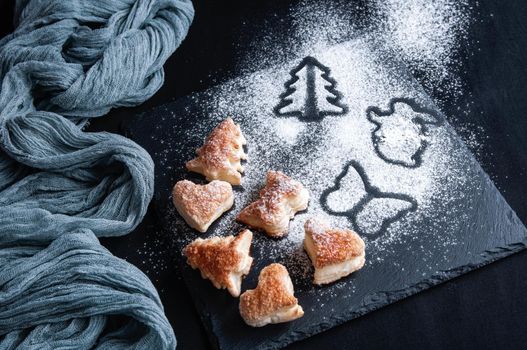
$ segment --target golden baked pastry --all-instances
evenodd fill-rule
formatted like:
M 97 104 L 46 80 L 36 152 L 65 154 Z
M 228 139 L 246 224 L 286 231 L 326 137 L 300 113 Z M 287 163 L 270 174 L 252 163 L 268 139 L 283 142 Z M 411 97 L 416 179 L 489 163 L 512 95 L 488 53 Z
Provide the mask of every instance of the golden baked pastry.
M 260 198 L 243 209 L 237 216 L 237 220 L 250 226 L 255 228 L 264 230 L 269 236 L 276 237 L 280 237 L 287 233 L 289 226 L 289 220 L 293 218 L 296 213 L 307 208 L 309 199 L 309 192 L 301 183 L 292 179 L 281 172 L 277 171 L 268 171 L 265 186 L 259 193 Z
M 190 171 L 196 172 L 205 176 L 208 181 L 217 180 L 221 180 L 226 181 L 233 185 L 241 185 L 241 174 L 243 170 L 241 163 L 241 159 L 246 159 L 246 155 L 242 146 L 246 144 L 246 140 L 242 134 L 239 125 L 236 125 L 231 118 L 227 118 L 214 129 L 206 139 L 204 145 L 196 150 L 197 157 L 187 162 L 185 167 Z
M 173 189 L 172 195 L 174 204 L 177 210 L 189 226 L 201 232 L 206 232 L 210 225 L 226 211 L 232 207 L 234 199 L 232 187 L 229 183 L 222 181 L 215 180 L 205 185 L 199 185 L 187 180 L 183 180 L 177 182 Z
M 291 321 L 300 317 L 304 314 L 303 310 L 294 294 L 294 290 L 293 285 L 286 268 L 282 264 L 274 263 L 264 268 L 259 275 L 258 284 L 255 289 L 246 291 L 241 295 L 239 306 L 241 316 L 248 325 L 255 327 L 261 327 L 271 323 L 279 323 Z
M 216 237 L 205 239 L 198 238 L 189 244 L 184 248 L 183 253 L 187 258 L 188 264 L 194 269 L 199 269 L 203 278 L 209 279 L 216 288 L 221 289 L 227 288 L 230 294 L 235 297 L 239 297 L 241 289 L 242 277 L 248 274 L 253 261 L 249 254 L 252 240 L 252 232 L 248 230 L 244 230 L 238 236 Z
M 314 283 L 319 285 L 333 282 L 362 268 L 365 262 L 365 244 L 358 234 L 348 229 L 331 228 L 324 221 L 315 219 L 308 219 L 304 225 L 305 231 L 304 247 L 308 254 L 315 269 L 314 278 Z

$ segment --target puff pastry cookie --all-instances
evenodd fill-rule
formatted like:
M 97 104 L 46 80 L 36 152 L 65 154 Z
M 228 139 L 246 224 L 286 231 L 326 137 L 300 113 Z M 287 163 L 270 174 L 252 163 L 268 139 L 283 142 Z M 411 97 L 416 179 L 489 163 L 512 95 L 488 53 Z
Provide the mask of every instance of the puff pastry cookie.
M 261 327 L 271 323 L 279 323 L 291 321 L 300 317 L 304 314 L 302 307 L 298 305 L 298 301 L 294 295 L 294 290 L 293 285 L 286 268 L 280 264 L 274 263 L 264 268 L 259 275 L 258 284 L 255 289 L 246 291 L 241 295 L 239 307 L 241 316 L 248 325 L 255 327 Z
M 252 227 L 264 230 L 270 237 L 280 237 L 287 233 L 289 226 L 289 220 L 299 211 L 307 209 L 309 198 L 309 192 L 301 183 L 292 179 L 281 172 L 277 171 L 269 171 L 267 175 L 265 187 L 259 192 L 260 198 L 243 209 L 237 217 L 237 220 Z
M 246 140 L 242 134 L 239 125 L 236 125 L 230 117 L 219 124 L 209 135 L 206 139 L 204 145 L 196 150 L 197 157 L 187 162 L 185 167 L 190 171 L 196 172 L 205 176 L 208 181 L 217 180 L 221 180 L 226 181 L 233 185 L 241 185 L 241 174 L 243 170 L 241 163 L 241 159 L 246 159 L 246 155 L 242 146 L 246 144 Z
M 177 210 L 189 226 L 201 232 L 206 232 L 210 225 L 226 211 L 232 207 L 234 199 L 232 187 L 229 183 L 222 181 L 213 181 L 205 185 L 199 185 L 187 180 L 177 181 L 172 191 L 173 202 Z
M 315 269 L 314 278 L 314 283 L 319 285 L 333 282 L 362 268 L 365 262 L 365 244 L 358 234 L 348 229 L 330 228 L 327 223 L 321 220 L 314 219 L 310 219 L 304 224 L 305 232 L 304 247 L 308 254 L 312 262 Z
M 188 264 L 194 269 L 199 269 L 203 278 L 209 279 L 216 288 L 221 289 L 226 288 L 232 296 L 237 297 L 240 295 L 242 279 L 243 276 L 247 275 L 253 262 L 253 258 L 249 256 L 250 248 L 253 236 L 251 231 L 244 229 L 238 236 L 216 237 L 205 239 L 198 238 L 184 248 L 183 253 L 187 258 Z

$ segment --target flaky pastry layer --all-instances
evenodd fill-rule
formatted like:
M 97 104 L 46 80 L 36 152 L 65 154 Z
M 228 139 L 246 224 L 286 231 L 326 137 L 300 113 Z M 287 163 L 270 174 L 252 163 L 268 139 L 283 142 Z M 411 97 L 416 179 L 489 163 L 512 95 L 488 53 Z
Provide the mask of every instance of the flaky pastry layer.
M 187 180 L 183 180 L 176 183 L 173 189 L 172 196 L 174 205 L 178 212 L 191 227 L 201 232 L 206 232 L 210 225 L 226 211 L 230 209 L 234 202 L 234 197 L 231 185 L 227 182 L 215 180 L 205 185 L 199 185 Z
M 239 125 L 235 124 L 231 118 L 227 118 L 214 129 L 205 140 L 204 145 L 196 150 L 197 157 L 187 162 L 185 167 L 190 171 L 196 172 L 205 176 L 208 181 L 217 180 L 222 180 L 228 182 L 233 185 L 241 185 L 241 175 L 244 170 L 240 160 L 247 158 L 242 146 L 246 144 L 246 140 L 242 133 Z
M 300 182 L 292 179 L 281 172 L 277 171 L 268 171 L 265 186 L 259 193 L 259 199 L 245 207 L 237 216 L 237 220 L 252 227 L 263 230 L 270 236 L 275 237 L 280 237 L 286 234 L 289 228 L 289 222 L 297 212 L 307 209 L 309 198 L 309 192 Z
M 308 219 L 304 226 L 305 232 L 304 247 L 308 254 L 315 269 L 314 280 L 314 284 L 324 284 L 333 282 L 363 267 L 365 260 L 365 244 L 358 234 L 348 229 L 330 228 L 326 222 L 318 219 Z
M 237 297 L 240 295 L 242 279 L 249 271 L 254 259 L 249 255 L 253 234 L 248 230 L 244 230 L 238 236 L 216 237 L 205 239 L 198 238 L 189 244 L 184 248 L 183 253 L 187 258 L 188 264 L 194 269 L 199 269 L 203 278 L 210 280 L 216 288 L 221 289 L 226 288 L 232 296 Z
M 286 268 L 280 264 L 274 263 L 264 268 L 259 275 L 258 284 L 255 289 L 246 291 L 241 295 L 239 307 L 241 316 L 248 325 L 255 327 L 261 327 L 271 323 L 279 323 L 291 321 L 300 317 L 304 314 L 302 307 L 298 304 L 298 300 L 294 296 L 294 290 L 293 285 Z

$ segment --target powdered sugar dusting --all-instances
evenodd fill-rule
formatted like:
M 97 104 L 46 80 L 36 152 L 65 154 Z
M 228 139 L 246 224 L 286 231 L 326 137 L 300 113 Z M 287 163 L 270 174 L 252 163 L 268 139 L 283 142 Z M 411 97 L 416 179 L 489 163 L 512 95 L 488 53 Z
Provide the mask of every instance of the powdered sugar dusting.
M 471 156 L 448 123 L 427 126 L 427 132 L 414 119 L 416 112 L 404 105 L 392 115 L 384 117 L 378 136 L 378 146 L 387 159 L 382 159 L 376 151 L 374 134 L 377 126 L 369 120 L 366 112 L 372 105 L 386 112 L 393 98 L 408 97 L 418 106 L 437 109 L 411 74 L 417 72 L 422 80 L 435 88 L 448 90 L 448 96 L 459 94 L 461 83 L 456 74 L 459 64 L 456 51 L 461 41 L 465 40 L 472 10 L 467 1 L 398 0 L 363 2 L 358 6 L 331 6 L 319 1 L 306 0 L 291 8 L 291 27 L 284 40 L 277 41 L 272 30 L 253 42 L 250 53 L 240 58 L 240 69 L 245 75 L 222 85 L 187 98 L 177 114 L 168 109 L 159 125 L 173 125 L 170 140 L 158 140 L 162 146 L 154 155 L 161 177 L 189 178 L 196 182 L 205 180 L 183 170 L 184 161 L 192 158 L 195 150 L 214 126 L 229 116 L 239 123 L 246 138 L 248 158 L 240 187 L 235 187 L 235 203 L 233 209 L 225 214 L 203 235 L 190 230 L 172 207 L 165 208 L 170 243 L 167 247 L 177 259 L 181 259 L 181 248 L 196 237 L 223 236 L 238 233 L 245 227 L 234 220 L 244 207 L 258 198 L 258 191 L 264 186 L 267 170 L 279 170 L 301 182 L 310 190 L 311 200 L 307 211 L 298 213 L 290 223 L 288 236 L 277 240 L 255 231 L 252 250 L 255 261 L 242 289 L 254 288 L 260 268 L 272 262 L 281 262 L 288 268 L 298 294 L 317 302 L 307 312 L 316 312 L 324 308 L 325 300 L 340 295 L 343 303 L 361 288 L 352 276 L 321 289 L 312 286 L 313 268 L 303 246 L 305 220 L 314 216 L 323 217 L 331 227 L 348 228 L 367 233 L 363 235 L 366 245 L 366 271 L 427 277 L 450 267 L 451 252 L 463 241 L 455 234 L 472 219 L 471 210 L 478 206 L 477 197 L 468 194 L 481 192 L 481 175 Z M 273 111 L 278 104 L 291 71 L 308 54 L 330 69 L 347 109 L 344 115 L 326 116 L 319 122 L 306 122 L 294 117 L 278 117 Z M 203 121 L 179 131 L 180 121 L 198 115 L 206 116 Z M 357 162 L 366 176 L 362 177 L 353 168 L 339 181 L 338 177 L 351 161 Z M 331 215 L 320 199 L 329 191 L 327 206 L 335 213 L 355 212 L 355 222 L 345 215 Z M 303 111 L 304 90 L 300 90 L 291 109 Z M 402 253 L 421 262 L 418 266 L 407 267 L 400 257 Z M 324 92 L 323 79 L 317 74 L 315 92 L 319 98 Z M 414 156 L 423 143 L 422 164 L 417 164 Z M 477 147 L 479 140 L 471 137 L 471 148 Z M 318 107 L 332 110 L 331 103 Z M 366 11 L 370 16 L 359 16 Z M 391 160 L 402 160 L 398 165 Z
M 388 48 L 396 52 L 405 63 L 427 75 L 427 79 L 440 85 L 443 80 L 456 74 L 455 69 L 459 62 L 457 56 L 460 43 L 467 40 L 467 30 L 471 23 L 477 4 L 466 0 L 374 0 L 351 4 L 347 1 L 325 2 L 313 0 L 303 0 L 290 8 L 291 25 L 281 42 L 276 43 L 274 32 L 262 36 L 251 44 L 249 52 L 240 58 L 240 68 L 244 70 L 248 67 L 261 68 L 262 59 L 264 65 L 275 64 L 284 59 L 289 59 L 292 52 L 303 56 L 314 47 L 321 49 L 356 37 L 363 34 L 375 35 Z
M 473 9 L 466 0 L 446 0 L 442 1 L 424 0 L 384 0 L 377 3 L 381 17 L 378 25 L 378 29 L 386 43 L 401 55 L 402 59 L 413 68 L 426 72 L 428 81 L 434 81 L 438 84 L 449 78 L 455 77 L 453 70 L 457 64 L 456 55 L 462 41 L 467 39 L 467 31 L 471 18 L 470 14 Z M 456 84 L 461 84 L 460 80 L 456 79 L 450 82 L 450 88 L 456 88 Z
M 277 28 L 271 31 L 261 31 L 260 36 L 253 37 L 248 45 L 244 42 L 238 44 L 240 50 L 238 70 L 242 72 L 253 72 L 274 65 L 284 64 L 295 57 L 308 55 L 315 50 L 323 50 L 334 45 L 366 34 L 375 37 L 379 45 L 391 51 L 409 68 L 411 72 L 428 91 L 433 91 L 437 98 L 436 102 L 441 107 L 446 101 L 459 100 L 465 92 L 461 75 L 462 62 L 468 58 L 470 50 L 478 44 L 470 42 L 468 33 L 480 5 L 469 0 L 372 0 L 353 3 L 344 0 L 328 2 L 313 0 L 303 0 L 291 7 L 290 11 L 291 23 L 281 20 L 278 24 L 273 17 L 262 26 Z M 460 134 L 464 139 L 482 141 L 481 133 L 472 131 Z M 452 118 L 460 118 L 471 109 L 468 104 L 458 116 L 448 116 Z M 478 145 L 469 144 L 472 150 L 477 152 Z
M 297 138 L 305 129 L 305 124 L 301 122 L 296 119 L 279 119 L 275 124 L 274 131 L 279 138 L 283 141 L 289 144 L 293 144 L 296 142 Z
M 239 78 L 210 90 L 193 96 L 191 103 L 205 112 L 210 119 L 206 124 L 197 123 L 174 138 L 174 142 L 170 147 L 192 156 L 193 150 L 189 145 L 199 145 L 212 128 L 229 115 L 240 125 L 248 143 L 248 155 L 241 187 L 235 188 L 235 206 L 212 226 L 208 234 L 223 236 L 240 232 L 243 226 L 235 221 L 235 216 L 247 205 L 255 200 L 264 184 L 267 170 L 279 170 L 301 182 L 310 190 L 311 199 L 308 211 L 297 214 L 291 222 L 288 235 L 281 240 L 274 240 L 261 233 L 255 234 L 253 248 L 256 264 L 275 261 L 286 264 L 297 287 L 306 292 L 311 291 L 312 266 L 302 246 L 306 219 L 313 216 L 325 216 L 332 227 L 371 231 L 379 231 L 384 222 L 417 202 L 417 210 L 411 211 L 394 220 L 378 238 L 363 237 L 366 242 L 367 265 L 382 264 L 394 254 L 398 245 L 420 239 L 421 235 L 431 236 L 442 248 L 457 244 L 457 239 L 449 232 L 443 232 L 446 225 L 454 232 L 456 225 L 463 225 L 462 216 L 454 222 L 445 222 L 444 208 L 455 212 L 463 210 L 454 206 L 461 194 L 460 188 L 468 187 L 472 169 L 463 165 L 468 162 L 467 154 L 448 124 L 431 127 L 426 136 L 428 146 L 423 155 L 423 164 L 415 169 L 387 162 L 376 155 L 372 137 L 376 125 L 367 119 L 366 109 L 374 105 L 385 111 L 391 98 L 404 96 L 414 99 L 417 104 L 430 106 L 430 102 L 422 90 L 397 63 L 391 63 L 389 51 L 379 49 L 374 38 L 366 36 L 319 51 L 313 48 L 310 53 L 331 70 L 331 74 L 349 109 L 344 116 L 326 116 L 319 122 L 301 122 L 295 117 L 277 117 L 272 113 L 284 89 L 283 83 L 300 59 Z M 331 195 L 331 210 L 344 211 L 365 196 L 374 196 L 357 217 L 356 227 L 347 216 L 327 215 L 320 201 L 322 193 L 335 186 L 338 176 L 349 161 L 358 161 L 366 174 L 370 185 L 381 192 L 378 199 L 375 194 L 367 193 L 362 179 L 354 174 L 343 178 L 342 190 Z M 191 232 L 172 207 L 168 220 L 178 249 L 198 236 Z M 404 133 L 405 123 L 386 123 L 385 135 L 389 138 L 398 133 Z M 434 221 L 438 231 L 421 232 L 419 222 L 424 219 Z M 412 200 L 383 198 L 383 193 L 399 195 Z M 403 152 L 407 147 L 396 142 L 394 153 Z M 160 169 L 174 169 L 164 166 L 173 163 L 173 159 L 165 159 Z M 182 177 L 193 176 L 183 171 L 179 172 Z M 175 119 L 183 116 L 174 115 L 174 125 L 179 125 Z M 317 293 L 331 293 L 318 289 Z M 403 118 L 395 113 L 394 118 Z
M 362 231 L 371 232 L 377 232 L 382 229 L 383 216 L 387 217 L 394 216 L 400 211 L 409 209 L 411 207 L 411 203 L 402 200 L 394 199 L 388 200 L 374 197 L 362 211 L 357 214 L 357 225 Z

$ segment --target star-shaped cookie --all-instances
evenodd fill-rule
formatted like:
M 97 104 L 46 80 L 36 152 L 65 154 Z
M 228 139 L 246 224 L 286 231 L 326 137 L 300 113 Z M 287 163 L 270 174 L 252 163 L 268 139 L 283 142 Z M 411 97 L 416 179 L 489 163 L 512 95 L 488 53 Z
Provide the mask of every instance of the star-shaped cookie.
M 259 199 L 244 208 L 237 216 L 237 220 L 252 227 L 264 230 L 270 237 L 280 237 L 288 233 L 289 221 L 299 211 L 305 210 L 308 206 L 309 196 L 308 190 L 299 182 L 278 171 L 268 171 L 265 186 L 259 193 Z
M 188 264 L 194 269 L 199 269 L 203 278 L 209 279 L 217 289 L 227 288 L 230 294 L 236 298 L 240 295 L 242 279 L 243 276 L 248 274 L 253 260 L 249 255 L 252 238 L 252 232 L 248 230 L 244 230 L 238 236 L 216 237 L 205 239 L 198 238 L 184 248 L 183 253 L 187 258 Z
M 319 285 L 333 282 L 362 268 L 365 262 L 365 244 L 358 234 L 348 229 L 331 228 L 327 223 L 319 219 L 310 219 L 304 224 L 305 232 L 304 247 L 308 254 L 315 269 L 314 278 L 314 283 Z
M 241 185 L 241 174 L 243 170 L 241 163 L 241 159 L 246 159 L 246 155 L 242 146 L 246 144 L 246 140 L 242 134 L 239 125 L 235 124 L 230 117 L 219 124 L 209 135 L 206 139 L 204 145 L 196 150 L 197 157 L 187 162 L 185 167 L 190 171 L 196 172 L 205 176 L 208 181 L 217 180 L 222 180 L 228 182 L 233 185 Z
M 286 268 L 282 264 L 274 263 L 264 268 L 259 275 L 258 284 L 255 289 L 246 291 L 241 295 L 239 307 L 241 316 L 248 325 L 255 327 L 261 327 L 271 323 L 279 323 L 291 321 L 300 317 L 304 314 L 303 310 L 294 294 L 294 290 L 293 285 Z
M 206 232 L 210 225 L 226 211 L 232 207 L 234 199 L 232 187 L 229 183 L 222 181 L 215 180 L 205 185 L 199 185 L 187 180 L 183 180 L 177 182 L 173 189 L 172 195 L 174 204 L 177 210 L 189 226 L 201 232 Z

